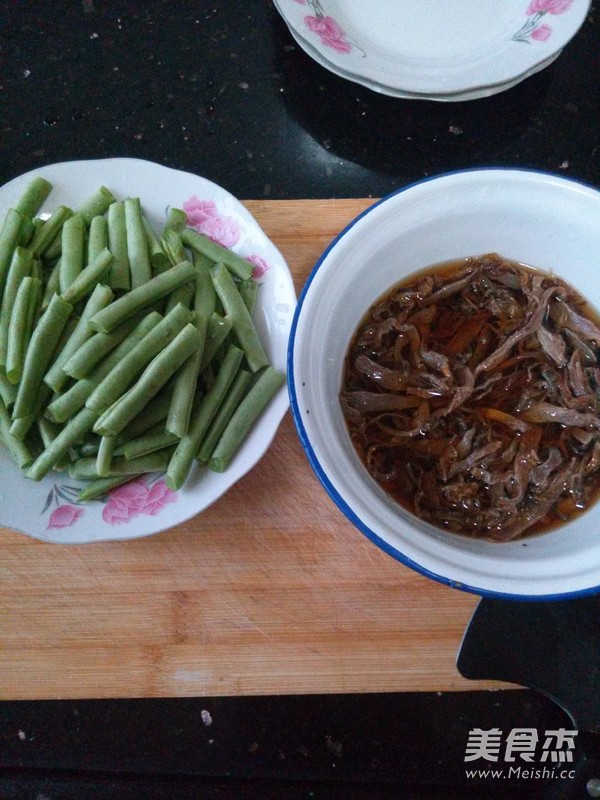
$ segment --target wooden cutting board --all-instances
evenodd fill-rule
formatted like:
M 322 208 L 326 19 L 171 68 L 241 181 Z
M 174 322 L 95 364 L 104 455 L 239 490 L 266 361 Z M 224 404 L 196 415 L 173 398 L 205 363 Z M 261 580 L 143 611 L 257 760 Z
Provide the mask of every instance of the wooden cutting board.
M 346 520 L 324 491 L 307 462 L 288 412 L 270 449 L 259 465 L 208 511 L 170 531 L 139 540 L 79 546 L 46 544 L 0 529 L 0 699 L 135 697 L 459 690 L 508 686 L 497 683 L 465 681 L 454 666 L 463 632 L 478 599 L 436 583 L 410 571 L 374 546 Z M 316 259 L 333 238 L 372 199 L 319 201 L 249 201 L 246 205 L 288 261 L 299 293 Z

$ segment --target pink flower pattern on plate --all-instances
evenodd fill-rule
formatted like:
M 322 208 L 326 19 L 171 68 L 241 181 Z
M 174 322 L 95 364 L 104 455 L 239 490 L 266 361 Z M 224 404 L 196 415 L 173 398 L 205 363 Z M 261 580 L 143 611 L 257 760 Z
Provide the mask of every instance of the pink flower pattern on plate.
M 203 200 L 194 195 L 182 204 L 185 211 L 188 223 L 192 228 L 205 235 L 213 241 L 227 248 L 231 248 L 239 241 L 241 234 L 239 223 L 232 217 L 220 214 L 213 200 Z
M 352 45 L 346 40 L 344 32 L 337 22 L 330 16 L 316 16 L 306 15 L 305 22 L 310 31 L 317 34 L 321 39 L 322 43 L 340 53 L 348 53 L 352 51 Z
M 121 524 L 128 522 L 141 514 L 155 516 L 166 504 L 176 502 L 177 497 L 175 493 L 167 488 L 164 480 L 160 480 L 150 487 L 141 480 L 134 480 L 109 492 L 108 500 L 102 512 L 102 517 L 105 522 L 112 525 Z
M 253 255 L 247 256 L 247 260 L 255 266 L 252 273 L 252 278 L 256 279 L 261 277 L 270 269 L 270 265 L 266 261 L 265 259 L 258 255 Z
M 54 529 L 60 529 L 69 527 L 77 521 L 81 517 L 84 512 L 83 508 L 64 503 L 53 510 L 48 521 L 47 530 Z
M 557 15 L 563 14 L 569 10 L 573 4 L 573 0 L 530 0 L 525 13 L 528 19 L 512 38 L 513 41 L 525 42 L 528 43 L 532 41 L 545 42 L 552 36 L 552 26 L 540 22 L 546 14 Z

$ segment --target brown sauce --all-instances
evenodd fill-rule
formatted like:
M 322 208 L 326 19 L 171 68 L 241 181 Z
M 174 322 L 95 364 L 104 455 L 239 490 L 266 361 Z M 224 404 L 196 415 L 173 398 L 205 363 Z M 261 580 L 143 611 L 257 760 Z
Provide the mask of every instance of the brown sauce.
M 448 532 L 496 541 L 507 541 L 550 530 L 588 509 L 600 491 L 600 327 L 584 298 L 562 279 L 491 254 L 436 265 L 395 286 L 370 308 L 355 332 L 346 355 L 340 401 L 352 441 L 367 470 L 390 496 L 413 514 Z

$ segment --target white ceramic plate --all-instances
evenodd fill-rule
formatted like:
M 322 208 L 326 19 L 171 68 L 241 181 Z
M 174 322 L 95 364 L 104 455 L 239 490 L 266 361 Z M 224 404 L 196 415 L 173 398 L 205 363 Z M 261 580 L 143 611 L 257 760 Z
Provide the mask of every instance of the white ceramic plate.
M 421 100 L 444 102 L 460 102 L 484 98 L 506 91 L 547 67 L 559 57 L 561 51 L 556 53 L 524 74 L 504 83 L 484 86 L 461 92 L 443 94 L 410 92 L 379 84 L 360 75 L 355 75 L 344 70 L 339 66 L 327 60 L 324 53 L 313 47 L 307 40 L 302 38 L 294 29 L 290 28 L 290 33 L 300 47 L 315 61 L 332 73 L 384 95 L 402 99 Z
M 380 548 L 411 568 L 448 585 L 482 594 L 528 599 L 566 597 L 598 590 L 600 586 L 600 502 L 566 525 L 540 535 L 501 544 L 446 533 L 417 519 L 391 500 L 369 475 L 351 443 L 339 402 L 343 365 L 349 340 L 371 304 L 404 277 L 437 263 L 493 251 L 505 257 L 560 275 L 578 289 L 596 309 L 600 309 L 600 283 L 597 278 L 600 243 L 600 192 L 574 181 L 543 173 L 505 169 L 482 169 L 452 173 L 408 186 L 373 205 L 350 224 L 325 251 L 307 280 L 298 304 L 290 338 L 288 375 L 293 416 L 308 458 L 325 489 L 350 521 Z
M 437 0 L 372 0 L 368 3 L 358 0 L 276 0 L 276 6 L 291 30 L 305 40 L 330 64 L 359 79 L 402 92 L 437 95 L 451 95 L 490 86 L 501 86 L 527 74 L 559 53 L 580 28 L 589 10 L 590 0 L 504 0 L 500 3 L 465 0 L 442 4 Z
M 22 477 L 4 450 L 0 448 L 0 524 L 43 540 L 64 543 L 75 543 L 134 538 L 158 532 L 183 522 L 201 512 L 220 497 L 255 465 L 267 450 L 289 405 L 287 393 L 283 388 L 273 400 L 224 473 L 194 468 L 184 487 L 175 493 L 166 489 L 162 476 L 154 475 L 117 490 L 101 500 L 79 505 L 74 502 L 80 483 L 59 472 L 54 472 L 38 483 Z M 193 195 L 205 202 L 205 232 L 256 263 L 260 286 L 255 321 L 271 363 L 285 372 L 286 350 L 296 299 L 291 275 L 283 257 L 244 206 L 227 191 L 205 178 L 138 159 L 115 158 L 111 159 L 68 162 L 47 166 L 23 175 L 0 187 L 0 219 L 17 199 L 32 177 L 39 175 L 50 181 L 54 188 L 41 213 L 48 212 L 63 203 L 74 208 L 103 184 L 119 198 L 139 195 L 146 214 L 156 231 L 160 231 L 169 207 L 179 207 Z

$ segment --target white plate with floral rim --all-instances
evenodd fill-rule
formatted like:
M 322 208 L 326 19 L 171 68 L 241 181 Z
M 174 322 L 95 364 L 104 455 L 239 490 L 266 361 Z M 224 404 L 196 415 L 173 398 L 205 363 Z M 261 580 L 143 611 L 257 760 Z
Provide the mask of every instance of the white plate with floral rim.
M 284 372 L 286 368 L 286 351 L 296 299 L 291 273 L 283 257 L 245 207 L 229 192 L 205 178 L 138 159 L 113 158 L 59 163 L 43 167 L 15 178 L 0 188 L 0 220 L 34 176 L 43 176 L 54 187 L 40 214 L 47 213 L 62 204 L 75 208 L 103 184 L 120 200 L 128 196 L 140 197 L 146 215 L 156 231 L 160 231 L 170 207 L 185 208 L 191 226 L 251 261 L 255 266 L 253 276 L 260 283 L 254 319 L 272 366 Z M 225 472 L 219 473 L 194 466 L 185 486 L 177 492 L 168 490 L 162 475 L 154 474 L 131 482 L 95 501 L 79 505 L 76 500 L 81 483 L 70 479 L 66 473 L 52 472 L 38 483 L 23 477 L 4 450 L 0 448 L 0 525 L 45 541 L 70 544 L 136 538 L 168 529 L 197 515 L 219 498 L 257 463 L 267 450 L 289 405 L 287 391 L 283 386 L 248 436 Z
M 503 0 L 499 2 L 464 0 L 442 4 L 437 0 L 372 0 L 368 3 L 356 0 L 276 0 L 276 6 L 291 30 L 304 39 L 331 64 L 343 70 L 345 74 L 365 79 L 378 86 L 409 93 L 439 95 L 451 95 L 488 86 L 501 86 L 529 72 L 558 54 L 577 32 L 583 23 L 590 7 L 590 0 Z
M 421 100 L 445 102 L 461 102 L 488 97 L 508 90 L 547 67 L 556 60 L 562 51 L 556 53 L 524 74 L 504 83 L 479 87 L 462 92 L 441 94 L 409 92 L 382 85 L 361 76 L 349 73 L 327 59 L 322 52 L 318 51 L 305 39 L 300 36 L 294 29 L 290 28 L 290 33 L 300 47 L 315 61 L 323 67 L 334 74 L 370 89 L 378 93 L 401 99 Z

